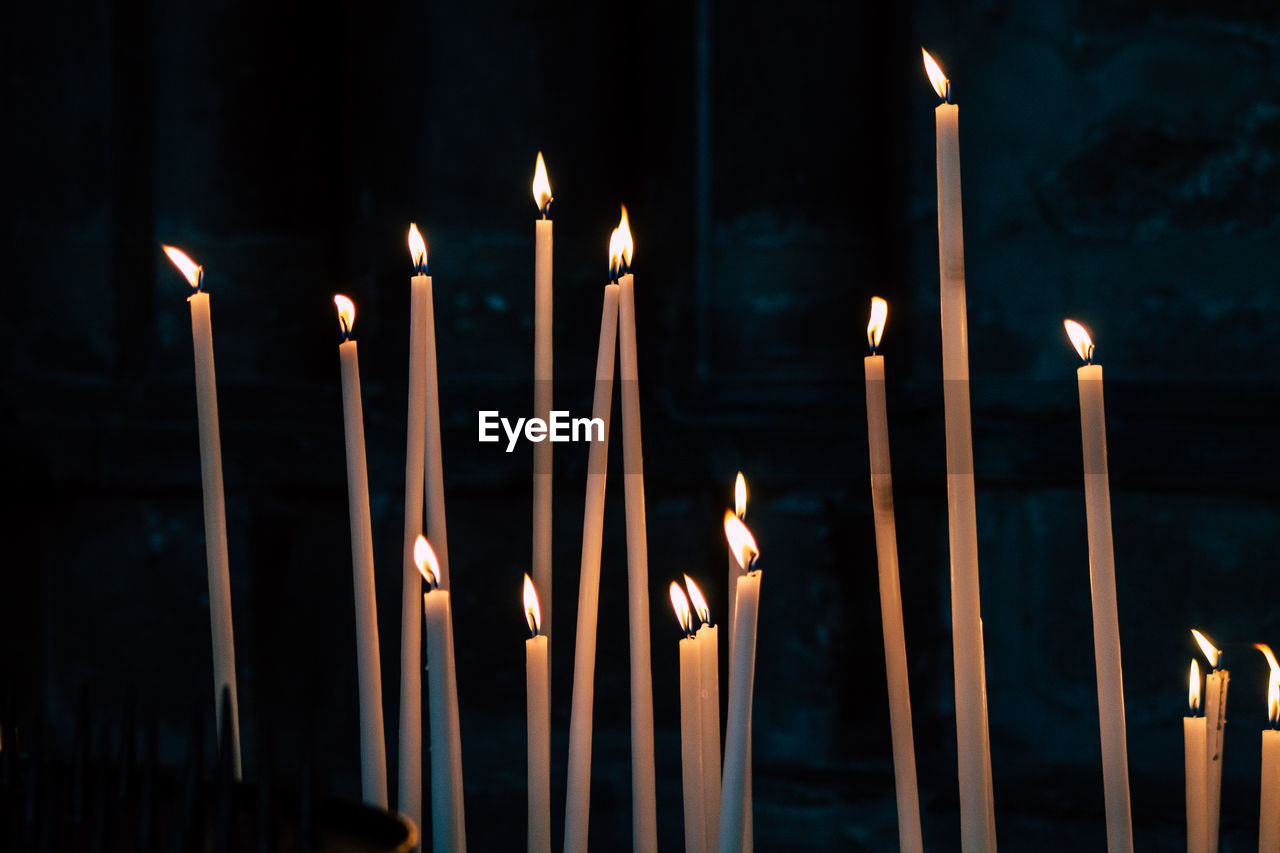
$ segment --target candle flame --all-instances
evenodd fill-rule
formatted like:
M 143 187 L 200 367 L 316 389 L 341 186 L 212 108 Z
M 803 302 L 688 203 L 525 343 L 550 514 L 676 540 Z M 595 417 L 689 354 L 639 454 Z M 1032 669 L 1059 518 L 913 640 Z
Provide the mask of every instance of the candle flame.
M 625 204 L 621 208 L 620 221 L 618 227 L 611 234 L 609 246 L 609 260 L 611 276 L 615 277 L 626 272 L 630 266 L 634 248 L 634 244 L 629 225 L 629 221 Z
M 351 299 L 341 294 L 336 294 L 333 298 L 337 309 L 340 326 L 340 330 L 345 336 L 349 336 L 353 327 L 355 316 L 355 306 Z
M 702 624 L 709 624 L 709 608 L 705 598 L 696 583 L 685 573 L 684 578 L 688 592 L 692 605 Z
M 1199 709 L 1201 702 L 1200 673 L 1197 660 L 1192 658 L 1189 677 L 1189 685 L 1188 704 L 1193 717 Z
M 175 247 L 168 245 L 162 245 L 163 250 L 169 259 L 187 280 L 192 288 L 199 290 L 203 273 L 202 267 L 194 262 L 186 253 Z
M 1269 721 L 1274 728 L 1280 720 L 1280 678 L 1274 670 L 1269 678 L 1268 691 L 1268 717 Z
M 932 85 L 939 97 L 945 100 L 948 96 L 949 80 L 933 57 L 922 47 L 923 62 L 927 74 Z
M 735 513 L 739 519 L 745 518 L 748 494 L 745 479 L 741 471 L 739 471 L 735 481 Z
M 1220 663 L 1221 650 L 1217 649 L 1211 641 L 1196 629 L 1192 629 L 1191 632 L 1211 667 L 1218 668 Z
M 429 587 L 434 588 L 438 587 L 439 579 L 439 564 L 435 553 L 427 539 L 420 534 L 415 541 L 414 552 L 414 560 L 417 567 Z
M 751 532 L 743 522 L 732 511 L 726 511 L 724 518 L 724 530 L 731 551 L 741 568 L 745 571 L 749 571 L 752 565 L 759 555 L 757 544 Z
M 414 267 L 418 274 L 426 274 L 428 257 L 425 241 L 415 223 L 410 223 L 408 234 L 408 246 Z
M 537 593 L 530 576 L 526 572 L 524 576 L 523 593 L 523 603 L 527 623 L 533 636 L 537 636 L 540 629 L 540 608 Z
M 532 188 L 533 196 L 539 209 L 545 217 L 550 204 L 553 200 L 550 186 L 542 153 L 538 152 Z
M 877 296 L 871 298 L 871 310 L 867 333 L 868 344 L 873 352 L 879 347 L 887 317 L 887 301 Z
M 674 611 L 682 630 L 687 634 L 692 633 L 692 621 L 689 600 L 678 583 L 673 581 L 670 585 L 669 592 Z
M 1072 344 L 1082 359 L 1087 362 L 1091 362 L 1094 350 L 1094 346 L 1089 333 L 1082 325 L 1073 320 L 1064 319 L 1064 327 Z

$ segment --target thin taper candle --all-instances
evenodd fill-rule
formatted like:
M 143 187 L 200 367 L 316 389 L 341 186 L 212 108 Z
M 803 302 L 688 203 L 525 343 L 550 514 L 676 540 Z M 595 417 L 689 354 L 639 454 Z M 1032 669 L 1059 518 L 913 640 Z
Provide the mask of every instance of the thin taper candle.
M 535 226 L 534 395 L 534 416 L 548 423 L 553 400 L 553 229 L 548 214 L 552 197 L 543 157 L 539 151 L 536 162 L 533 192 L 540 214 Z M 540 592 L 542 609 L 541 635 L 546 637 L 549 650 L 552 636 L 552 540 L 553 458 L 551 441 L 534 442 L 532 544 L 531 570 L 533 583 Z
M 1206 777 L 1206 719 L 1198 714 L 1201 702 L 1200 674 L 1197 662 L 1193 659 L 1190 667 L 1188 700 L 1190 715 L 1183 718 L 1184 738 L 1185 794 L 1187 853 L 1208 853 Z
M 550 730 L 549 660 L 547 638 L 540 633 L 540 602 L 534 584 L 529 575 L 525 575 L 523 597 L 525 616 L 532 636 L 526 641 L 527 737 L 527 853 L 551 853 L 549 740 Z

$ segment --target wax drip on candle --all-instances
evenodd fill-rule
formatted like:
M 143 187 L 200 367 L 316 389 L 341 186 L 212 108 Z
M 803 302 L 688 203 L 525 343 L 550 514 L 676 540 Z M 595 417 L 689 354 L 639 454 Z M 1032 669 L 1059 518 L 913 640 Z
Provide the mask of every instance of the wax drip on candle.
M 1090 334 L 1080 323 L 1070 319 L 1064 319 L 1063 325 L 1072 344 L 1082 359 L 1088 364 L 1093 364 L 1094 346 Z
M 922 52 L 925 69 L 932 85 L 939 97 L 943 99 L 945 103 L 952 104 L 952 84 L 933 57 L 922 47 Z
M 684 591 L 676 581 L 670 583 L 669 592 L 670 597 L 676 617 L 684 634 L 689 638 L 694 638 L 694 633 L 689 600 Z
M 419 535 L 414 545 L 414 561 L 425 582 L 430 590 L 438 589 L 439 565 L 437 557 L 425 536 Z
M 760 555 L 753 534 L 738 516 L 731 511 L 726 511 L 724 518 L 724 530 L 731 550 L 742 569 L 747 572 L 753 571 Z
M 552 194 L 542 153 L 538 151 L 532 188 L 533 196 L 543 219 L 547 219 L 549 215 L 549 207 L 553 200 Z
M 428 275 L 428 255 L 425 242 L 416 224 L 411 222 L 408 233 L 408 245 L 416 275 Z
M 634 244 L 629 225 L 629 221 L 625 204 L 621 208 L 621 213 L 619 225 L 611 234 L 609 245 L 609 268 L 610 282 L 617 283 L 620 277 L 629 273 L 634 248 Z
M 355 315 L 355 306 L 351 299 L 342 294 L 336 294 L 333 299 L 338 311 L 340 340 L 344 342 L 353 340 L 353 327 Z
M 204 273 L 203 267 L 197 264 L 183 251 L 167 244 L 162 244 L 162 248 L 169 259 L 185 277 L 196 293 L 202 292 Z
M 867 334 L 871 355 L 875 355 L 882 337 L 887 318 L 887 301 L 875 295 L 871 300 L 871 308 Z
M 539 602 L 535 587 L 530 576 L 526 572 L 524 576 L 523 591 L 523 602 L 526 619 L 532 637 L 539 636 L 541 619 Z
M 1208 638 L 1199 631 L 1195 629 L 1191 629 L 1194 638 L 1211 666 L 1216 671 L 1221 669 L 1222 650 L 1218 649 Z
M 700 589 L 694 581 L 685 573 L 684 578 L 690 600 L 694 611 L 703 625 L 710 625 L 709 612 L 709 608 L 705 598 L 702 594 Z

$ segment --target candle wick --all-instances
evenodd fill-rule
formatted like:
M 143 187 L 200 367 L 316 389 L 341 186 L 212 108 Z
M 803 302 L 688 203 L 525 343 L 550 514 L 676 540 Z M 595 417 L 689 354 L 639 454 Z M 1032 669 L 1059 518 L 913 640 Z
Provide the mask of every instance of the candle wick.
M 546 202 L 541 209 L 541 215 L 543 220 L 548 219 L 549 213 L 549 209 L 553 200 L 554 199 L 549 197 Z
M 195 288 L 196 293 L 200 293 L 203 292 L 204 271 L 203 266 L 198 266 L 197 268 Z
M 945 103 L 949 104 L 953 104 L 952 91 L 952 82 L 947 78 L 945 86 Z

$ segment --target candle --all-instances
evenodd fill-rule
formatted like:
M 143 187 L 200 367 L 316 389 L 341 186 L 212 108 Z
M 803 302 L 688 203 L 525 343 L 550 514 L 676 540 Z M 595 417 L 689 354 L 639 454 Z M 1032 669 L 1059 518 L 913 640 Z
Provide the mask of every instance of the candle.
M 335 295 L 342 341 L 339 347 L 346 449 L 350 529 L 352 559 L 360 709 L 362 794 L 365 801 L 383 809 L 388 807 L 386 760 L 382 707 L 379 645 L 377 628 L 372 537 L 357 344 L 352 338 L 355 308 L 348 296 Z
M 431 282 L 427 272 L 426 246 L 416 225 L 411 222 L 408 233 L 408 244 L 415 273 L 411 280 L 407 434 L 406 449 L 402 579 L 400 713 L 399 729 L 400 751 L 398 771 L 398 810 L 421 828 L 423 824 L 422 798 L 421 699 L 421 641 L 422 619 L 419 608 L 422 581 L 413 557 L 416 540 L 422 534 L 424 481 L 426 329 Z
M 868 333 L 871 354 L 864 359 L 872 505 L 874 518 L 885 660 L 888 691 L 898 819 L 900 851 L 918 853 L 923 849 L 914 753 L 912 718 L 900 587 L 887 420 L 884 357 L 876 354 L 887 318 L 887 302 L 873 296 Z
M 435 335 L 432 278 L 425 275 L 425 290 L 421 302 L 425 318 L 424 322 L 426 435 L 424 469 L 424 481 L 427 524 L 427 535 L 434 544 L 433 549 L 439 564 L 439 570 L 436 574 L 439 589 L 447 591 L 450 587 L 441 444 L 441 434 Z M 421 246 L 422 264 L 426 265 L 426 248 L 424 242 Z
M 594 680 L 603 521 L 608 450 L 608 441 L 618 323 L 619 286 L 611 283 L 605 286 L 598 348 L 592 417 L 604 423 L 603 440 L 590 442 L 583 525 L 568 758 L 565 828 L 565 853 L 586 853 L 588 840 Z
M 702 730 L 700 715 L 700 674 L 699 643 L 693 632 L 691 611 L 688 598 L 677 582 L 672 582 L 669 589 L 671 601 L 683 634 L 678 644 L 679 659 L 681 747 L 685 842 L 686 853 L 703 853 L 706 849 L 706 835 L 702 761 L 703 753 L 701 740 Z
M 709 607 L 697 584 L 685 574 L 685 583 L 692 606 L 702 625 L 693 637 L 698 649 L 700 675 L 699 698 L 700 739 L 702 750 L 701 758 L 704 823 L 706 834 L 705 849 L 710 852 L 716 848 L 721 794 L 721 758 L 720 749 L 719 686 L 718 627 L 710 623 Z M 750 766 L 750 743 L 748 739 L 747 763 L 748 771 Z M 749 771 L 746 780 L 749 788 L 750 778 Z
M 548 638 L 540 632 L 540 614 L 539 599 L 532 579 L 527 573 L 524 577 L 523 600 L 525 613 L 531 636 L 526 642 L 527 732 L 528 853 L 551 853 L 549 737 L 550 713 Z
M 1064 326 L 1072 343 L 1086 364 L 1077 370 L 1081 424 L 1093 624 L 1108 850 L 1112 853 L 1133 850 L 1127 758 L 1127 741 L 1109 490 L 1102 366 L 1093 363 L 1094 346 L 1086 329 L 1074 320 L 1064 320 Z
M 231 744 L 230 748 L 235 778 L 239 780 L 241 773 L 235 659 L 219 425 L 209 295 L 203 291 L 203 269 L 177 248 L 166 245 L 162 248 L 171 261 L 184 275 L 194 291 L 188 298 L 192 327 L 200 452 L 207 577 L 210 607 L 213 660 L 215 712 L 218 732 L 223 732 L 221 693 L 225 686 L 229 693 Z
M 1280 668 L 1270 648 L 1262 643 L 1255 646 L 1267 657 L 1269 668 L 1268 691 L 1268 717 L 1271 728 L 1262 730 L 1262 746 L 1260 792 L 1259 853 L 1280 853 L 1280 733 L 1277 729 L 1277 723 L 1280 719 Z
M 633 847 L 637 850 L 655 850 L 657 845 L 652 691 L 649 637 L 648 571 L 641 428 L 638 388 L 638 367 L 633 276 L 630 271 L 633 243 L 626 211 L 623 206 L 618 230 L 619 240 L 617 256 L 611 252 L 610 268 L 619 285 L 619 339 L 623 432 L 623 452 L 627 545 L 631 693 L 632 781 L 633 811 Z
M 721 853 L 735 853 L 742 850 L 746 817 L 745 802 L 747 780 L 748 744 L 754 676 L 756 632 L 760 589 L 762 573 L 753 567 L 759 555 L 754 538 L 741 520 L 733 512 L 726 512 L 724 524 L 726 535 L 745 572 L 736 583 L 735 629 L 730 648 L 730 673 L 728 709 L 717 850 Z
M 922 50 L 925 66 L 936 92 L 945 101 L 936 108 L 937 192 L 944 391 L 955 696 L 962 839 L 964 853 L 995 849 L 994 822 L 989 820 L 994 796 L 988 776 L 989 756 L 986 715 L 982 697 L 985 691 L 985 668 L 980 631 L 980 592 L 970 406 L 966 308 L 957 107 L 950 102 L 951 84 L 929 54 Z
M 454 657 L 450 593 L 438 587 L 439 558 L 424 536 L 415 542 L 415 562 L 427 586 L 423 596 L 428 656 L 428 710 L 430 725 L 430 747 L 432 850 L 438 852 L 462 853 L 466 848 L 459 722 Z
M 553 236 L 552 221 L 547 217 L 552 197 L 543 157 L 539 151 L 532 186 L 534 198 L 541 215 L 536 222 L 534 338 L 534 416 L 549 423 L 553 399 L 553 317 L 552 260 Z M 533 444 L 534 459 L 532 541 L 532 576 L 534 584 L 542 591 L 543 603 L 541 631 L 549 646 L 552 627 L 552 441 L 545 440 Z
M 1220 805 L 1223 745 L 1225 731 L 1227 694 L 1229 683 L 1229 672 L 1221 667 L 1222 652 L 1198 630 L 1193 629 L 1192 633 L 1212 668 L 1205 678 L 1206 761 L 1207 849 L 1210 853 L 1217 853 L 1220 817 Z
M 752 767 L 752 745 L 751 722 L 749 717 L 747 725 L 747 738 L 745 768 L 745 789 L 743 843 L 743 853 L 749 853 L 753 848 Z M 728 583 L 727 590 L 729 635 L 726 641 L 731 642 L 734 635 L 734 622 L 737 581 L 744 573 L 733 550 L 729 547 L 727 556 L 728 562 Z M 739 471 L 735 480 L 735 515 L 741 520 L 745 519 L 748 492 L 743 473 Z
M 1193 658 L 1190 670 L 1188 703 L 1192 714 L 1184 719 L 1184 748 L 1187 843 L 1188 853 L 1207 853 L 1207 808 L 1205 762 L 1206 754 L 1206 719 L 1197 715 L 1201 704 L 1200 674 L 1197 662 Z

